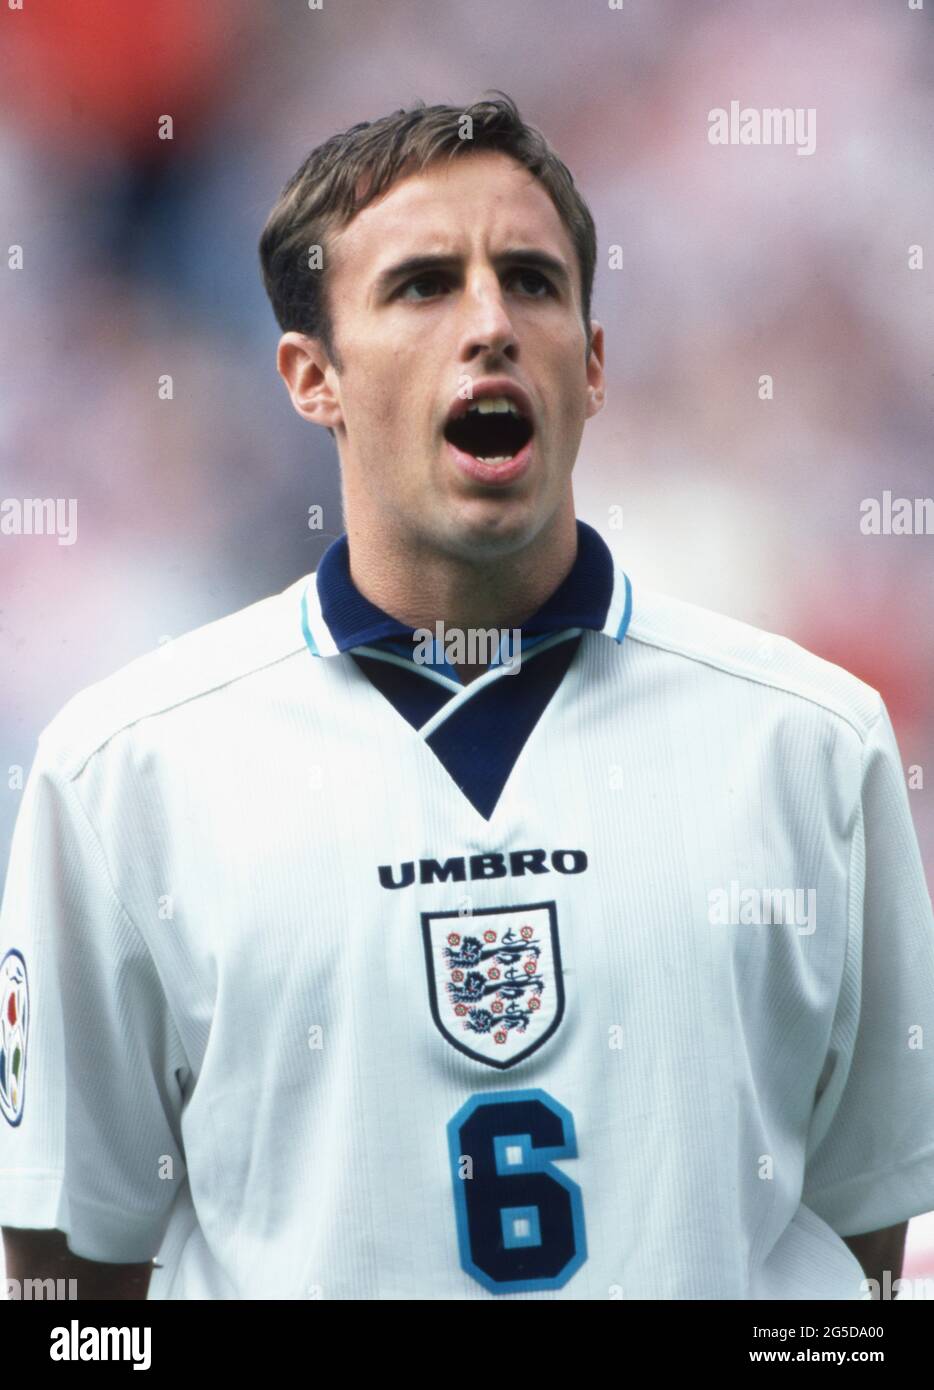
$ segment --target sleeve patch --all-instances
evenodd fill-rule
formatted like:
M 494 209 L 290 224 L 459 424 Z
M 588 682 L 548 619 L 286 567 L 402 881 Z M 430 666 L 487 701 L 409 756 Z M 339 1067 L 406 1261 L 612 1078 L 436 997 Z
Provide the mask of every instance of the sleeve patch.
M 17 1126 L 22 1121 L 29 1012 L 28 984 L 25 960 L 21 952 L 11 947 L 0 962 L 0 1109 L 10 1125 Z

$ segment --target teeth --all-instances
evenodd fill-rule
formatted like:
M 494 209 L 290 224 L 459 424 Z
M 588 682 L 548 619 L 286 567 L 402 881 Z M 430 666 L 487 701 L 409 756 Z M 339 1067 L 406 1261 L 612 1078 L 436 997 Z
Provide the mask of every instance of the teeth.
M 497 465 L 511 460 L 514 455 L 507 455 L 509 456 L 482 457 L 478 456 L 478 461 L 487 465 Z
M 494 413 L 511 413 L 519 417 L 519 412 L 515 402 L 505 396 L 482 398 L 469 406 L 467 413 L 478 412 L 483 414 Z

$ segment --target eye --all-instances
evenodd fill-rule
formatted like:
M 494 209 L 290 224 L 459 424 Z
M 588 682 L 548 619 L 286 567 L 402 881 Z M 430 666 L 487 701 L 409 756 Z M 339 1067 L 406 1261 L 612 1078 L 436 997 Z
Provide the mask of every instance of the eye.
M 530 278 L 540 286 L 544 286 L 545 295 L 553 295 L 555 291 L 554 287 L 549 279 L 537 269 L 520 267 L 512 274 L 526 278 Z M 537 295 L 532 297 L 543 297 Z
M 438 274 L 425 274 L 415 278 L 400 288 L 399 296 L 404 298 L 408 297 L 408 291 L 418 286 L 438 286 L 444 282 L 444 277 Z M 431 298 L 431 294 L 427 296 L 417 295 L 415 297 L 416 301 L 426 297 Z
M 397 291 L 398 298 L 409 299 L 418 302 L 434 297 L 434 291 L 447 283 L 447 277 L 441 273 L 427 273 L 411 279 Z M 533 299 L 556 295 L 555 286 L 543 273 L 532 267 L 518 267 L 509 272 L 507 279 L 512 280 L 520 277 L 527 282 L 531 280 L 533 289 L 527 289 Z M 418 291 L 427 287 L 430 293 L 423 294 Z M 535 293 L 535 289 L 543 290 L 544 294 Z M 415 291 L 414 295 L 409 291 Z

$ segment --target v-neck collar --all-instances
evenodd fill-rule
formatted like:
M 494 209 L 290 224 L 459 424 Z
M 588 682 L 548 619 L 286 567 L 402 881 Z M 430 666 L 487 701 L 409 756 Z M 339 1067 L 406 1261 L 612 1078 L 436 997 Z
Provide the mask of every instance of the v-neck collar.
M 577 556 L 569 574 L 521 629 L 521 652 L 491 665 L 484 674 L 464 686 L 440 650 L 430 662 L 414 658 L 417 631 L 389 615 L 366 598 L 351 580 L 348 536 L 342 535 L 329 547 L 302 593 L 301 618 L 305 640 L 312 655 L 323 659 L 350 658 L 431 748 L 463 794 L 489 820 L 521 751 L 558 688 L 587 628 L 620 643 L 625 637 L 632 610 L 632 587 L 597 530 L 577 519 Z
M 304 589 L 302 601 L 303 634 L 313 656 L 330 657 L 397 638 L 411 644 L 415 631 L 371 602 L 357 588 L 350 575 L 349 541 L 345 533 L 331 544 Z M 631 612 L 631 586 L 627 575 L 616 565 L 611 551 L 594 528 L 577 519 L 577 553 L 570 573 L 522 628 L 523 637 L 541 636 L 574 627 L 589 628 L 623 641 Z

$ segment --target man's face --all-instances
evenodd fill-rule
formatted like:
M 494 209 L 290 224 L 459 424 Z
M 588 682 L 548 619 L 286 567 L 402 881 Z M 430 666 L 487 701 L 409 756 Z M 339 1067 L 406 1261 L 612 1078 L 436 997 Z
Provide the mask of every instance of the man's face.
M 597 324 L 590 359 L 586 359 L 579 270 L 572 242 L 550 197 L 533 175 L 506 155 L 487 151 L 437 163 L 398 182 L 332 239 L 328 303 L 343 371 L 326 370 L 338 410 L 333 419 L 340 446 L 349 529 L 353 524 L 468 559 L 508 554 L 533 540 L 563 508 L 573 509 L 571 478 L 584 424 L 602 405 L 602 331 Z M 520 416 L 500 410 L 464 413 L 497 380 L 515 388 Z M 404 269 L 413 258 L 432 258 L 433 264 Z M 477 459 L 511 455 L 511 462 L 485 464 Z M 555 266 L 536 263 L 536 257 L 549 257 Z

